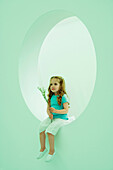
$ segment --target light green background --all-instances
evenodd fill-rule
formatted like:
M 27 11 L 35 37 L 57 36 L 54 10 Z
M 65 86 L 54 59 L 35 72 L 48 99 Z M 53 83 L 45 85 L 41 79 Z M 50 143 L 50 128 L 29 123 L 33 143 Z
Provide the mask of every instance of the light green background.
M 113 69 L 113 52 L 112 48 L 113 44 L 113 11 L 112 13 L 113 5 L 113 0 L 96 1 L 83 0 L 51 1 L 49 0 L 45 1 L 33 0 L 28 2 L 24 0 L 17 1 L 11 0 L 7 1 L 0 1 L 0 68 L 0 101 L 1 105 L 0 110 L 0 164 L 0 170 L 34 170 L 39 169 L 44 170 L 63 169 L 67 170 L 71 169 L 82 170 L 113 170 L 113 105 L 112 107 L 113 99 L 113 75 L 112 77 Z M 88 106 L 84 112 L 76 121 L 69 125 L 62 128 L 56 138 L 56 156 L 53 162 L 45 164 L 44 159 L 38 161 L 36 158 L 40 145 L 39 144 L 38 128 L 40 121 L 34 117 L 26 105 L 20 90 L 18 76 L 18 67 L 21 45 L 27 32 L 31 26 L 39 16 L 51 10 L 55 10 L 58 9 L 62 9 L 74 12 L 77 17 L 85 24 L 93 39 L 97 57 L 97 77 L 94 92 Z

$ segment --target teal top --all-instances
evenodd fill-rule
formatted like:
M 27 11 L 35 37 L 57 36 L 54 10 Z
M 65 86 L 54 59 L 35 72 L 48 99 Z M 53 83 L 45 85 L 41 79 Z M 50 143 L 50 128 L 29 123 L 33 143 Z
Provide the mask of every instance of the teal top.
M 59 97 L 59 95 L 55 95 L 53 94 L 51 98 L 51 107 L 56 108 L 54 109 L 60 110 L 64 109 L 63 104 L 64 103 L 69 102 L 66 94 L 65 94 L 62 96 L 61 105 L 58 104 L 57 97 Z M 64 114 L 52 113 L 53 115 L 53 120 L 55 118 L 59 118 L 63 119 L 68 120 L 68 118 L 67 114 Z

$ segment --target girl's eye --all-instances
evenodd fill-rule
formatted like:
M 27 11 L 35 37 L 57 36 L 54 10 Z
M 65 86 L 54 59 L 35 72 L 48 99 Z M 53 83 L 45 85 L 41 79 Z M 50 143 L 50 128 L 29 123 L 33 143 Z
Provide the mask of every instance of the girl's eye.
M 57 83 L 54 83 L 54 85 L 57 85 Z M 51 83 L 50 86 L 52 85 Z

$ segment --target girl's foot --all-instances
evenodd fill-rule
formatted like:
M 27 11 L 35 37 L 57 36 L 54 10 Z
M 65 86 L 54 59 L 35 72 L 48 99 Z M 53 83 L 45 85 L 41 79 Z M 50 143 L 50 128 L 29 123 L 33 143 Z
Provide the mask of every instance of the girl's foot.
M 46 148 L 42 149 L 40 149 L 40 152 L 43 152 Z
M 46 147 L 44 150 L 39 152 L 37 156 L 37 159 L 39 159 L 43 157 L 48 150 L 47 149 Z
M 48 155 L 49 154 L 52 155 L 56 152 L 54 151 L 49 151 Z
M 49 161 L 53 160 L 54 157 L 56 153 L 55 152 L 51 155 L 52 154 L 48 154 L 45 160 L 47 162 L 51 162 Z

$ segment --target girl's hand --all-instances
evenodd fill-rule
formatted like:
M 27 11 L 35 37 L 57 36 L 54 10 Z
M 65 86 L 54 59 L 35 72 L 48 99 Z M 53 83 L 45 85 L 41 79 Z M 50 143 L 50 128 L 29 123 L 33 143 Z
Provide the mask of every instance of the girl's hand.
M 50 113 L 49 116 L 50 119 L 53 119 L 53 114 Z
M 57 113 L 57 110 L 55 108 L 51 107 L 49 108 L 50 112 Z

